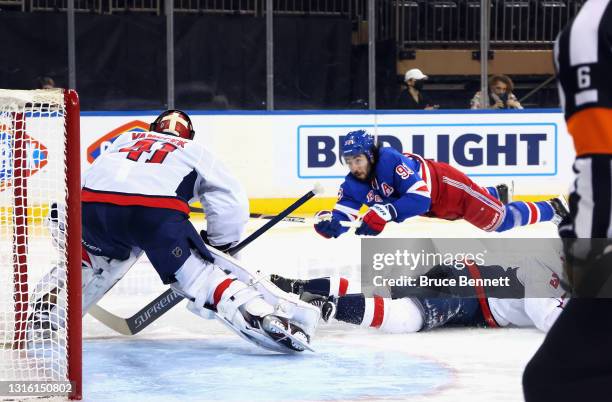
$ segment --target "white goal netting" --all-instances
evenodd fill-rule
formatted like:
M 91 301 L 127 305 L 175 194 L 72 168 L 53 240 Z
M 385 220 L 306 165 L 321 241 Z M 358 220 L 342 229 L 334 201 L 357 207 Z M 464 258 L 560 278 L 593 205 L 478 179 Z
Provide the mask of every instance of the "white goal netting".
M 0 90 L 0 381 L 14 380 L 25 381 L 67 381 L 67 340 L 66 319 L 70 307 L 66 287 L 67 255 L 65 251 L 65 240 L 69 229 L 65 221 L 67 187 L 66 172 L 70 167 L 66 155 L 67 136 L 64 91 L 59 89 L 26 91 Z M 47 219 L 52 201 L 61 205 L 57 210 L 61 224 L 49 227 Z

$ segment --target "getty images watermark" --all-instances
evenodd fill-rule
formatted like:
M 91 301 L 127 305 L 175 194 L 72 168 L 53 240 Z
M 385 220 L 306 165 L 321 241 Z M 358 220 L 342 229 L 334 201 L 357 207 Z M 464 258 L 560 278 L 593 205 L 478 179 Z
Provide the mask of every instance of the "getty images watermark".
M 445 266 L 458 271 L 465 269 L 470 263 L 479 266 L 485 265 L 486 250 L 474 253 L 427 252 L 422 249 L 416 252 L 408 249 L 398 249 L 391 253 L 375 253 L 372 258 L 372 270 L 381 271 L 391 267 L 404 269 L 413 272 L 419 267 L 426 267 Z M 396 277 L 387 278 L 382 274 L 373 276 L 373 286 L 384 286 L 470 286 L 490 284 L 501 284 L 501 286 L 508 286 L 509 279 L 506 277 L 493 280 L 480 278 L 468 278 L 467 276 L 449 277 L 443 278 L 431 277 L 426 274 L 421 274 L 417 276 L 403 275 Z
M 363 238 L 361 244 L 361 277 L 362 291 L 366 296 L 381 295 L 393 297 L 493 297 L 501 298 L 552 297 L 562 291 L 563 265 L 563 247 L 560 239 L 390 239 Z
M 0 381 L 0 397 L 10 397 L 14 398 L 33 397 L 63 396 L 67 396 L 71 395 L 74 389 L 74 383 L 67 381 L 16 381 Z

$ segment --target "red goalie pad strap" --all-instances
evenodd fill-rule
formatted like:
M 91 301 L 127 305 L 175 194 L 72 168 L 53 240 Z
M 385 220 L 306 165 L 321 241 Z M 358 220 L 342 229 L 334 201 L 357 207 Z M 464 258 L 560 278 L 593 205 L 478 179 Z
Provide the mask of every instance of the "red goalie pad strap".
M 223 280 L 216 288 L 213 294 L 213 306 L 215 309 L 217 305 L 221 299 L 221 298 L 223 294 L 235 279 L 228 278 L 224 280 Z

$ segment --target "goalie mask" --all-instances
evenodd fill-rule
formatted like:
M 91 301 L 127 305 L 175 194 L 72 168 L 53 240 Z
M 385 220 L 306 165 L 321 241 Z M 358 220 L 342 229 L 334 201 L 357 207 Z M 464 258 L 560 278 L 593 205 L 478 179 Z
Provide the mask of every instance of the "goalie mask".
M 151 125 L 149 130 L 160 133 L 172 135 L 190 140 L 194 138 L 195 133 L 190 118 L 185 112 L 178 110 L 167 110 L 159 115 Z

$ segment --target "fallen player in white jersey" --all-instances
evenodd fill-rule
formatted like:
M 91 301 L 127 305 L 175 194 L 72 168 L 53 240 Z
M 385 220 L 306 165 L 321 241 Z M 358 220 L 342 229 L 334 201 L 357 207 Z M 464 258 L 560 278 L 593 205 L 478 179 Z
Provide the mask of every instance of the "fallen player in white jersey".
M 192 140 L 195 134 L 189 117 L 183 111 L 169 110 L 161 114 L 151 125 L 149 132 L 128 132 L 119 136 L 104 154 L 99 156 L 82 177 L 83 314 L 103 297 L 130 269 L 142 254 L 146 254 L 163 282 L 190 301 L 188 308 L 198 316 L 209 317 L 211 312 L 245 339 L 262 347 L 281 352 L 306 350 L 316 327 L 319 315 L 318 309 L 303 302 L 288 299 L 274 286 L 237 261 L 217 250 L 225 250 L 238 243 L 248 220 L 248 200 L 240 185 L 208 150 Z M 55 308 L 55 289 L 32 296 L 31 329 L 45 331 L 64 326 L 62 321 L 39 326 L 42 317 Z M 207 240 L 215 249 L 209 248 L 189 220 L 189 203 L 197 199 L 205 206 L 207 218 Z M 64 209 L 60 206 L 51 211 L 50 226 L 61 249 L 64 242 L 57 227 L 63 224 Z M 48 276 L 61 276 L 64 271 L 54 269 Z
M 300 295 L 300 299 L 321 307 L 323 321 L 336 320 L 365 327 L 373 327 L 389 333 L 408 333 L 429 330 L 440 327 L 452 326 L 483 327 L 535 327 L 544 332 L 548 331 L 562 311 L 568 300 L 560 286 L 559 279 L 556 273 L 549 270 L 548 283 L 540 283 L 549 297 L 529 298 L 512 298 L 486 297 L 486 289 L 475 287 L 467 289 L 443 287 L 411 290 L 409 296 L 401 296 L 406 290 L 401 288 L 390 288 L 391 297 L 366 297 L 360 293 L 349 294 L 349 281 L 341 277 L 327 277 L 305 280 L 284 278 L 278 275 L 271 275 L 271 281 L 285 291 Z M 524 293 L 526 270 L 512 266 L 477 266 L 472 263 L 469 269 L 457 270 L 454 266 L 439 265 L 432 268 L 425 275 L 430 279 L 459 278 L 464 275 L 473 278 L 509 278 L 509 294 Z M 533 259 L 533 264 L 538 264 L 537 259 Z

